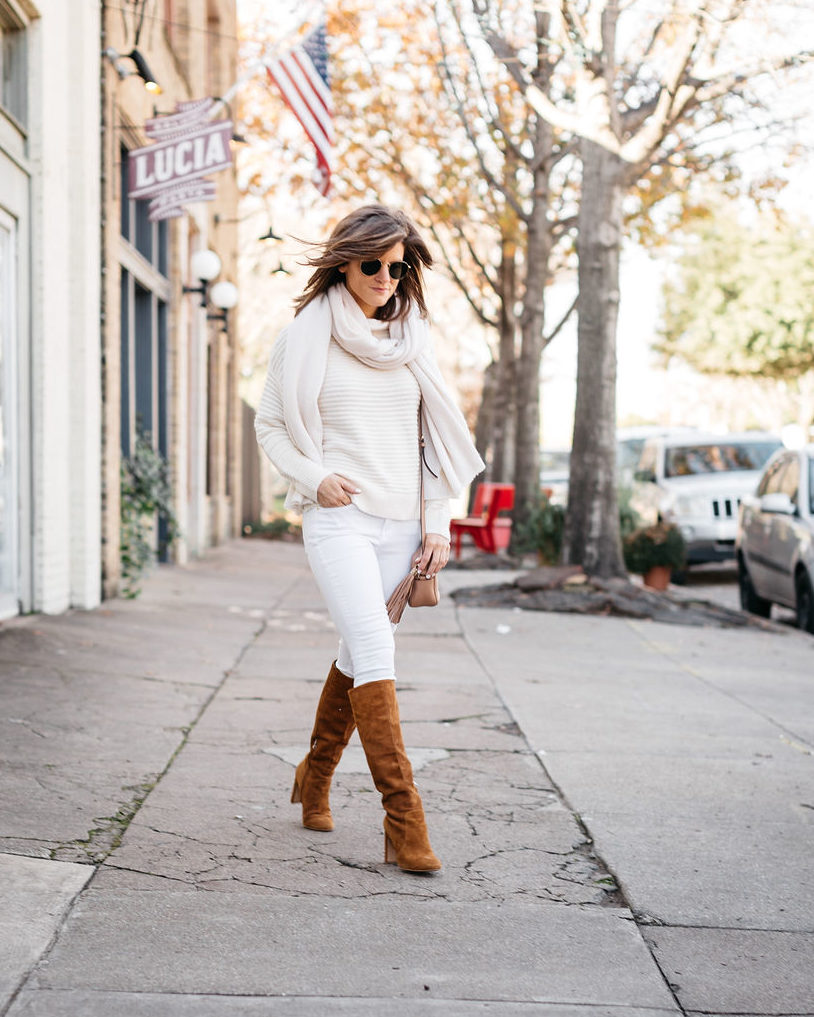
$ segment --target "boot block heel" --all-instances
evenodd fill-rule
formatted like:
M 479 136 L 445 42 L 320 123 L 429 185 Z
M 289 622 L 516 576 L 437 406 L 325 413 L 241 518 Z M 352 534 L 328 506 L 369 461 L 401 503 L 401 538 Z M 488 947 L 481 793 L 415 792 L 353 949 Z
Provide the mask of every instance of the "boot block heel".
M 433 852 L 429 842 L 422 807 L 404 812 L 401 824 L 388 816 L 384 820 L 385 843 L 385 861 L 394 861 L 402 871 L 412 872 L 432 872 L 440 870 L 443 865 Z
M 300 803 L 302 800 L 302 794 L 299 782 L 295 779 L 292 790 L 291 797 L 290 799 L 291 803 Z

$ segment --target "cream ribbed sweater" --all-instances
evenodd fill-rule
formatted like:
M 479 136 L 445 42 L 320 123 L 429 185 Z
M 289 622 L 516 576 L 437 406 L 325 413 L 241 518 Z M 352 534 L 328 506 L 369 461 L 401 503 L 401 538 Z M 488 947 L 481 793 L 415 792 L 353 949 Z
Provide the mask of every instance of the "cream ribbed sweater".
M 306 506 L 316 505 L 316 492 L 324 477 L 336 472 L 355 482 L 362 492 L 352 500 L 364 513 L 399 520 L 419 518 L 418 421 L 419 386 L 407 365 L 388 371 L 369 367 L 331 340 L 325 377 L 318 401 L 323 431 L 323 464 L 312 463 L 292 443 L 285 426 L 281 389 L 286 338 L 284 334 L 274 343 L 264 392 L 257 413 L 256 426 L 259 442 L 277 470 L 304 493 Z M 426 531 L 449 537 L 450 505 L 448 499 L 426 500 Z M 374 325 L 374 335 L 387 335 L 387 323 Z

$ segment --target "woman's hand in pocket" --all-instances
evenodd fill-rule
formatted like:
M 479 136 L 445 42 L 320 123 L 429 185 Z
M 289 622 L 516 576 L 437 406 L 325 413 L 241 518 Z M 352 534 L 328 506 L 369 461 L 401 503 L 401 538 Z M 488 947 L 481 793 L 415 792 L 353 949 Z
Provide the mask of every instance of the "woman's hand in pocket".
M 320 506 L 326 508 L 333 508 L 352 504 L 352 495 L 360 493 L 360 488 L 351 480 L 339 474 L 330 474 L 321 482 L 317 491 L 317 499 Z

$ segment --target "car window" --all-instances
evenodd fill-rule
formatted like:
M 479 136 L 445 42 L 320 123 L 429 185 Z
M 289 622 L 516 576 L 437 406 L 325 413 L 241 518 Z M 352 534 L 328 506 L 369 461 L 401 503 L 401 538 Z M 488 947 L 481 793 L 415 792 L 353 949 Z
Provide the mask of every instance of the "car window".
M 636 479 L 643 481 L 655 481 L 656 477 L 656 470 L 658 454 L 657 446 L 654 444 L 645 444 L 635 474 Z
M 797 457 L 796 456 L 786 459 L 785 468 L 780 477 L 779 484 L 780 482 L 779 490 L 788 495 L 792 502 L 796 505 L 798 504 L 799 480 L 799 465 Z
M 542 450 L 540 454 L 541 470 L 547 472 L 559 472 L 568 473 L 570 462 L 570 451 L 566 450 L 560 451 Z
M 779 443 L 761 442 L 736 442 L 734 443 L 715 443 L 672 447 L 665 449 L 665 477 L 673 477 L 720 472 L 755 470 L 761 469 L 773 452 L 779 447 Z
M 636 468 L 640 460 L 645 441 L 644 437 L 620 440 L 617 445 L 617 468 L 621 470 L 632 470 Z
M 779 458 L 767 468 L 759 484 L 756 495 L 760 496 L 780 491 L 780 486 L 783 470 L 786 460 L 785 458 Z
M 809 457 L 808 460 L 809 495 L 809 513 L 814 517 L 814 457 Z

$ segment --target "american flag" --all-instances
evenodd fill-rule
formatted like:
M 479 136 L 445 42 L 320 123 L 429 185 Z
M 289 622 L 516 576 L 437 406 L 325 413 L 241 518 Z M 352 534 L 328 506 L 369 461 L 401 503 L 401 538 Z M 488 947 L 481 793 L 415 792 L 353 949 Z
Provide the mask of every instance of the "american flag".
M 326 196 L 330 187 L 330 159 L 334 136 L 332 119 L 333 109 L 328 76 L 326 36 L 324 22 L 316 28 L 298 45 L 266 63 L 268 74 L 299 121 L 316 149 L 317 166 L 315 183 L 321 194 Z

